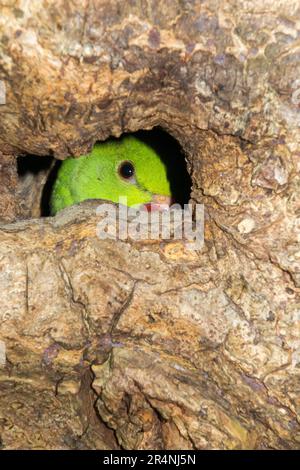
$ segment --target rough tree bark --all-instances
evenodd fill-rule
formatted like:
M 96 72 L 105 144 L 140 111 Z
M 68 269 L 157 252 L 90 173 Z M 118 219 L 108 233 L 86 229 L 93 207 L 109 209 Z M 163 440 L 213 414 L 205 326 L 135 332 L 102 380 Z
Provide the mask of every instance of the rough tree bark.
M 300 448 L 300 270 L 299 266 L 300 128 L 300 11 L 298 0 L 210 1 L 141 0 L 123 1 L 3 0 L 0 7 L 0 79 L 6 90 L 6 104 L 0 105 L 0 182 L 1 186 L 0 269 L 1 302 L 0 347 L 0 434 L 3 448 L 90 448 L 109 449 Z M 38 218 L 36 207 L 45 178 L 19 181 L 16 171 L 16 157 L 27 153 L 62 158 L 87 152 L 97 140 L 159 125 L 178 140 L 186 155 L 193 181 L 192 200 L 206 204 L 205 249 L 195 252 L 187 250 L 184 241 L 148 242 L 98 240 L 95 229 L 97 222 L 93 202 L 70 208 L 54 218 Z

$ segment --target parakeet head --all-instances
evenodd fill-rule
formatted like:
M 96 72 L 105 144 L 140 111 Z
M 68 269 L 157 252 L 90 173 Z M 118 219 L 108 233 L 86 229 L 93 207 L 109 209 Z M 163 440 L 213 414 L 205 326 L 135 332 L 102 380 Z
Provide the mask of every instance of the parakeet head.
M 53 188 L 50 203 L 52 216 L 63 208 L 87 199 L 103 199 L 118 203 L 120 196 L 127 196 L 127 206 L 139 204 L 170 204 L 171 196 L 171 189 L 166 166 L 156 151 L 144 141 L 133 135 L 129 135 L 117 140 L 113 139 L 95 145 L 91 153 L 77 158 L 71 158 L 63 161 L 57 175 Z

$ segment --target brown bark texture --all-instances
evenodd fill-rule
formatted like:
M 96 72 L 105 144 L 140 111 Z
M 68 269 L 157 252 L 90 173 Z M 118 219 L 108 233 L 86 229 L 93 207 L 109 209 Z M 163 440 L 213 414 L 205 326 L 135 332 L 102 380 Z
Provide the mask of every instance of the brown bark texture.
M 2 448 L 85 449 L 295 449 L 300 447 L 300 132 L 300 9 L 298 0 L 202 0 L 71 0 L 2 0 L 0 6 L 0 93 L 0 164 L 0 435 Z M 176 138 L 184 150 L 193 182 L 192 201 L 205 204 L 205 242 L 203 250 L 189 251 L 184 240 L 162 241 L 100 240 L 96 234 L 95 203 L 88 202 L 69 208 L 53 218 L 39 218 L 37 206 L 46 175 L 18 179 L 15 159 L 31 153 L 37 158 L 77 156 L 91 149 L 96 140 L 160 126 Z

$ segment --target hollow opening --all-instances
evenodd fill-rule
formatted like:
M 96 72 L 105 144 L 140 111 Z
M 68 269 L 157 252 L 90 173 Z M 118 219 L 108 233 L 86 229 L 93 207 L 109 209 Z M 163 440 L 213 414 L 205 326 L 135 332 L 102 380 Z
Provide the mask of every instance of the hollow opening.
M 20 184 L 19 185 L 19 192 L 20 198 L 24 203 L 24 217 L 45 217 L 50 216 L 50 200 L 54 185 L 59 169 L 63 162 L 51 157 L 37 157 L 33 155 L 18 157 L 17 166 Z M 152 148 L 163 162 L 166 166 L 167 178 L 170 184 L 172 200 L 182 206 L 188 202 L 190 198 L 192 183 L 191 178 L 188 172 L 185 157 L 182 148 L 175 138 L 160 128 L 157 127 L 149 131 L 141 130 L 132 134 Z M 151 172 L 152 168 L 150 166 L 145 170 Z M 108 140 L 118 140 L 113 137 Z

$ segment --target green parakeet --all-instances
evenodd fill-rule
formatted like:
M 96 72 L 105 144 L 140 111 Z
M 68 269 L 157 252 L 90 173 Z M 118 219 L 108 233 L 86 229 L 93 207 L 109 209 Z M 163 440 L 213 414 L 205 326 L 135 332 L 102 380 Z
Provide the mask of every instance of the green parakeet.
M 63 161 L 59 169 L 53 187 L 50 202 L 51 215 L 54 215 L 61 210 L 66 207 L 87 199 L 103 199 L 118 203 L 120 196 L 127 196 L 127 206 L 139 204 L 154 205 L 166 204 L 170 205 L 171 199 L 171 191 L 166 164 L 162 160 L 154 148 L 138 137 L 131 135 L 127 135 L 118 140 L 112 139 L 105 142 L 96 144 L 91 152 L 78 158 L 71 158 Z

